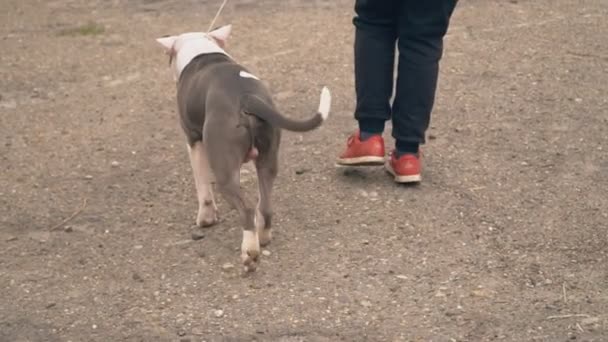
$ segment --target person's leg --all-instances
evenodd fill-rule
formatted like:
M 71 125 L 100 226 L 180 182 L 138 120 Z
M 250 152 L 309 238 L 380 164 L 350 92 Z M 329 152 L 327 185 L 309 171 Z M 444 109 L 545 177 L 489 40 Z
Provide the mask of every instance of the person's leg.
M 395 177 L 395 181 L 402 183 L 421 182 L 421 166 L 419 150 L 419 145 L 425 143 L 425 134 L 428 127 L 434 102 L 439 70 L 439 64 L 443 51 L 443 39 L 447 31 L 450 18 L 456 4 L 457 0 L 404 0 L 400 9 L 398 29 L 398 42 L 399 58 L 396 94 L 393 104 L 392 113 L 393 130 L 392 135 L 396 139 L 395 149 L 386 163 L 387 170 Z
M 390 120 L 391 114 L 390 100 L 393 91 L 394 77 L 395 46 L 397 37 L 397 10 L 398 6 L 394 0 L 357 0 L 355 6 L 356 17 L 352 20 L 356 28 L 354 50 L 355 72 L 356 104 L 355 117 L 358 120 L 362 141 L 372 134 L 381 134 L 384 129 L 385 121 Z
M 417 153 L 419 144 L 425 143 L 425 133 L 429 125 L 434 102 L 439 70 L 439 64 L 443 51 L 443 39 L 448 29 L 450 18 L 456 4 L 457 0 L 404 0 L 400 12 L 398 30 L 398 39 L 399 59 L 396 95 L 393 105 L 393 130 L 392 135 L 396 140 L 396 147 L 397 153 Z
M 381 165 L 384 161 L 385 152 L 382 134 L 385 123 L 391 116 L 390 99 L 393 91 L 394 77 L 395 48 L 397 36 L 397 26 L 396 19 L 399 0 L 357 0 L 355 4 L 356 15 L 353 20 L 355 28 L 355 42 L 354 46 L 355 74 L 356 106 L 354 117 L 358 121 L 359 131 L 349 137 L 346 150 L 339 156 L 338 163 L 342 165 Z

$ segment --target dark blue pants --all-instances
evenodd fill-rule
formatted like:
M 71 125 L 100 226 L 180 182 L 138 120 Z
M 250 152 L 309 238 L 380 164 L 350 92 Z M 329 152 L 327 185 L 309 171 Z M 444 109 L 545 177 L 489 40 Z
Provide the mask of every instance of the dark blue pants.
M 357 0 L 355 6 L 356 17 L 352 20 L 356 28 L 355 39 L 355 80 L 357 100 L 355 117 L 359 122 L 360 129 L 372 133 L 383 132 L 385 121 L 392 119 L 393 127 L 392 136 L 399 142 L 418 145 L 425 142 L 425 133 L 429 125 L 434 102 L 440 61 L 443 50 L 443 39 L 447 31 L 450 18 L 458 0 Z M 399 51 L 395 98 L 391 106 L 390 101 L 393 91 L 395 54 L 395 45 Z

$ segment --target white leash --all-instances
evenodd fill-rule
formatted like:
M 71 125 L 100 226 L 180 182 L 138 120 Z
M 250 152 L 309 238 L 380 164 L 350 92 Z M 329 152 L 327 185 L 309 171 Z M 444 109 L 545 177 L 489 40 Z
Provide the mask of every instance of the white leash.
M 224 0 L 222 4 L 217 12 L 210 25 L 207 32 L 210 32 L 213 28 L 214 25 L 216 21 L 220 15 L 222 11 L 228 0 Z

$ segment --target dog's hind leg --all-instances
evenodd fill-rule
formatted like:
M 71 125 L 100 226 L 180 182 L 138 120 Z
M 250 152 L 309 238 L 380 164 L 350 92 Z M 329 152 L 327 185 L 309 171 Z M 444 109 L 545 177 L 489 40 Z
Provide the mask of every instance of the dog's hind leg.
M 273 184 L 278 172 L 278 162 L 276 152 L 269 155 L 263 156 L 256 160 L 256 166 L 258 178 L 259 192 L 259 200 L 256 213 L 256 229 L 258 233 L 260 244 L 263 246 L 269 244 L 272 238 L 272 213 L 271 196 Z
M 212 181 L 212 176 L 205 148 L 201 141 L 197 141 L 192 146 L 188 145 L 190 160 L 193 171 L 199 207 L 196 221 L 196 225 L 200 227 L 208 227 L 218 222 L 217 209 L 212 190 L 211 179 Z
M 228 133 L 217 130 L 212 132 L 205 131 L 204 141 L 207 145 L 210 165 L 215 176 L 217 189 L 222 195 L 225 200 L 239 213 L 243 229 L 243 238 L 241 248 L 241 259 L 246 271 L 253 271 L 256 269 L 260 254 L 260 246 L 254 222 L 255 210 L 253 206 L 243 195 L 240 186 L 240 168 L 243 161 L 243 157 L 247 150 L 247 136 L 236 130 Z M 227 141 L 226 136 L 232 139 Z
M 243 227 L 243 238 L 241 246 L 241 260 L 247 272 L 256 270 L 260 254 L 260 245 L 258 235 L 256 231 L 254 222 L 255 210 L 253 207 L 243 196 L 240 189 L 238 173 L 225 183 L 221 183 L 218 178 L 218 186 L 225 198 L 240 214 Z

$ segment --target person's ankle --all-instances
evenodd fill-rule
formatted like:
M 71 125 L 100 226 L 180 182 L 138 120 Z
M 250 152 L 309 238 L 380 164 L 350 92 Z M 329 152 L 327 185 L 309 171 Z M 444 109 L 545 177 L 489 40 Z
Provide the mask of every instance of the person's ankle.
M 384 120 L 372 119 L 358 119 L 359 124 L 360 138 L 361 141 L 365 141 L 371 137 L 378 135 L 382 135 L 384 128 L 384 124 L 385 124 Z
M 398 159 L 402 156 L 408 154 L 412 154 L 418 156 L 419 150 L 419 143 L 415 142 L 397 140 L 394 153 L 396 158 Z
M 359 137 L 361 141 L 365 141 L 374 136 L 377 136 L 382 134 L 380 133 L 372 132 L 360 131 L 360 133 Z

